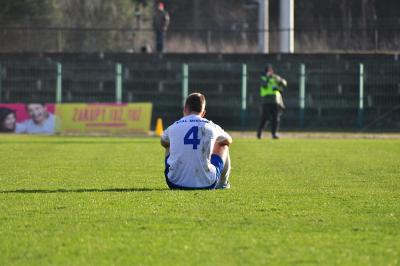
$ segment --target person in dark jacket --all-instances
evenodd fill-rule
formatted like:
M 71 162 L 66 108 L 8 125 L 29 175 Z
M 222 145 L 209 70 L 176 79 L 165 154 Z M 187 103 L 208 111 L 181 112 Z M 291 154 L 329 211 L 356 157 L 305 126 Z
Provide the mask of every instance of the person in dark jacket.
M 280 118 L 285 108 L 283 101 L 282 96 L 283 89 L 287 86 L 286 80 L 275 74 L 272 66 L 268 65 L 265 69 L 264 73 L 261 77 L 260 94 L 262 101 L 262 107 L 261 120 L 258 129 L 257 134 L 257 138 L 260 139 L 268 120 L 271 124 L 271 133 L 273 139 L 279 139 L 277 132 L 279 128 Z
M 154 10 L 153 23 L 153 27 L 155 32 L 156 44 L 156 51 L 161 53 L 164 49 L 164 44 L 165 34 L 168 28 L 170 19 L 168 12 L 165 10 L 164 3 L 160 2 L 159 2 L 155 11 Z

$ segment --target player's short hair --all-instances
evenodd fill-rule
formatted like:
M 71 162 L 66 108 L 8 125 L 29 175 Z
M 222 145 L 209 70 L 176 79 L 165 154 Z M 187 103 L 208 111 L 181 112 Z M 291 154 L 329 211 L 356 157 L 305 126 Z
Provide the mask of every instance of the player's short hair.
M 200 113 L 201 112 L 205 109 L 206 102 L 205 97 L 203 94 L 199 93 L 191 93 L 187 98 L 185 104 L 190 112 L 196 112 Z

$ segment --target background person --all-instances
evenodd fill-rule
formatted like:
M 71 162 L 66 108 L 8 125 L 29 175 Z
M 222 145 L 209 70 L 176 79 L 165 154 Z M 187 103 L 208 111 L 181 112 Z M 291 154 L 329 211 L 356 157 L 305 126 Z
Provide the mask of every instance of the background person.
M 283 101 L 282 94 L 283 90 L 287 85 L 286 80 L 275 74 L 272 66 L 268 65 L 265 69 L 264 73 L 261 77 L 260 94 L 262 101 L 261 120 L 258 129 L 257 134 L 257 138 L 260 139 L 268 120 L 271 124 L 271 133 L 273 139 L 279 139 L 277 132 L 279 128 L 280 118 L 285 108 Z
M 154 10 L 153 23 L 153 27 L 155 32 L 156 44 L 156 51 L 160 53 L 163 52 L 164 48 L 165 34 L 167 30 L 169 25 L 170 17 L 167 11 L 165 10 L 164 3 L 160 2 L 159 2 L 155 11 Z
M 204 118 L 206 112 L 205 107 L 206 103 L 204 95 L 197 93 L 193 93 L 188 96 L 185 103 L 184 110 L 184 117 L 177 121 L 165 130 L 161 138 L 161 145 L 166 148 L 165 171 L 166 182 L 171 189 L 226 189 L 231 187 L 228 180 L 230 172 L 230 160 L 228 147 L 232 142 L 232 137 L 220 127 L 212 122 Z
M 0 107 L 0 132 L 6 132 L 10 133 L 11 132 L 15 132 L 16 124 L 16 115 L 14 110 L 8 108 L 2 107 Z
M 32 103 L 27 105 L 27 111 L 31 119 L 22 122 L 17 124 L 16 129 L 16 133 L 39 134 L 55 134 L 55 118 L 53 114 L 49 113 L 45 105 L 45 104 L 36 103 Z

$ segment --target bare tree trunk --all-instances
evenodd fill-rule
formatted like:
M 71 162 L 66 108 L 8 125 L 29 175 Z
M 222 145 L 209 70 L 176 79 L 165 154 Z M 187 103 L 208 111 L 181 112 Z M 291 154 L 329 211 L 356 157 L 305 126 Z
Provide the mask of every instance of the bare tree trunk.
M 342 0 L 341 3 L 340 7 L 341 27 L 343 30 L 343 34 L 342 32 L 344 46 L 340 48 L 342 49 L 349 49 L 352 43 L 351 40 L 352 22 L 352 18 L 351 5 L 346 1 Z
M 200 25 L 200 1 L 198 0 L 194 0 L 193 3 L 193 27 L 195 30 L 193 35 L 195 39 L 195 40 L 201 37 L 200 36 L 198 29 L 199 31 Z
M 374 47 L 368 47 L 367 45 L 373 42 L 375 47 L 375 33 L 374 29 L 376 20 L 376 16 L 375 1 L 373 0 L 362 0 L 361 5 L 361 23 L 360 27 L 363 29 L 362 32 L 362 40 L 361 40 L 364 45 L 361 47 L 364 49 L 370 49 Z
M 369 49 L 366 47 L 369 42 L 368 41 L 368 34 L 367 30 L 368 26 L 368 19 L 367 8 L 369 3 L 370 5 L 370 1 L 368 0 L 362 0 L 361 3 L 361 24 L 360 26 L 362 30 L 361 41 L 361 49 Z

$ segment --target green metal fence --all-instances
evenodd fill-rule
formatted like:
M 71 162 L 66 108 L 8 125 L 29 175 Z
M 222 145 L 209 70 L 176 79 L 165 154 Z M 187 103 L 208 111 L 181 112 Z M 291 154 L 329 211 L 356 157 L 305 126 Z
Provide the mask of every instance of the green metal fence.
M 24 102 L 28 101 L 43 102 L 54 102 L 56 94 L 56 68 L 53 63 L 39 62 L 34 63 L 30 62 L 13 62 L 9 63 L 0 63 L 0 102 Z
M 265 65 L 250 63 L 174 63 L 166 61 L 158 63 L 100 61 L 74 62 L 39 61 L 30 63 L 20 62 L 0 62 L 0 102 L 6 103 L 17 102 L 135 102 L 152 102 L 154 106 L 153 117 L 162 117 L 167 125 L 180 117 L 185 97 L 191 92 L 198 91 L 206 94 L 208 117 L 233 129 L 255 129 L 258 122 L 260 102 L 259 91 L 259 78 Z M 294 129 L 311 129 L 318 128 L 338 130 L 372 128 L 400 129 L 400 64 L 396 62 L 378 64 L 369 62 L 318 62 L 304 63 L 300 61 L 288 62 L 275 62 L 274 67 L 277 73 L 288 80 L 289 85 L 284 94 L 284 100 L 287 107 L 282 123 L 282 127 Z

